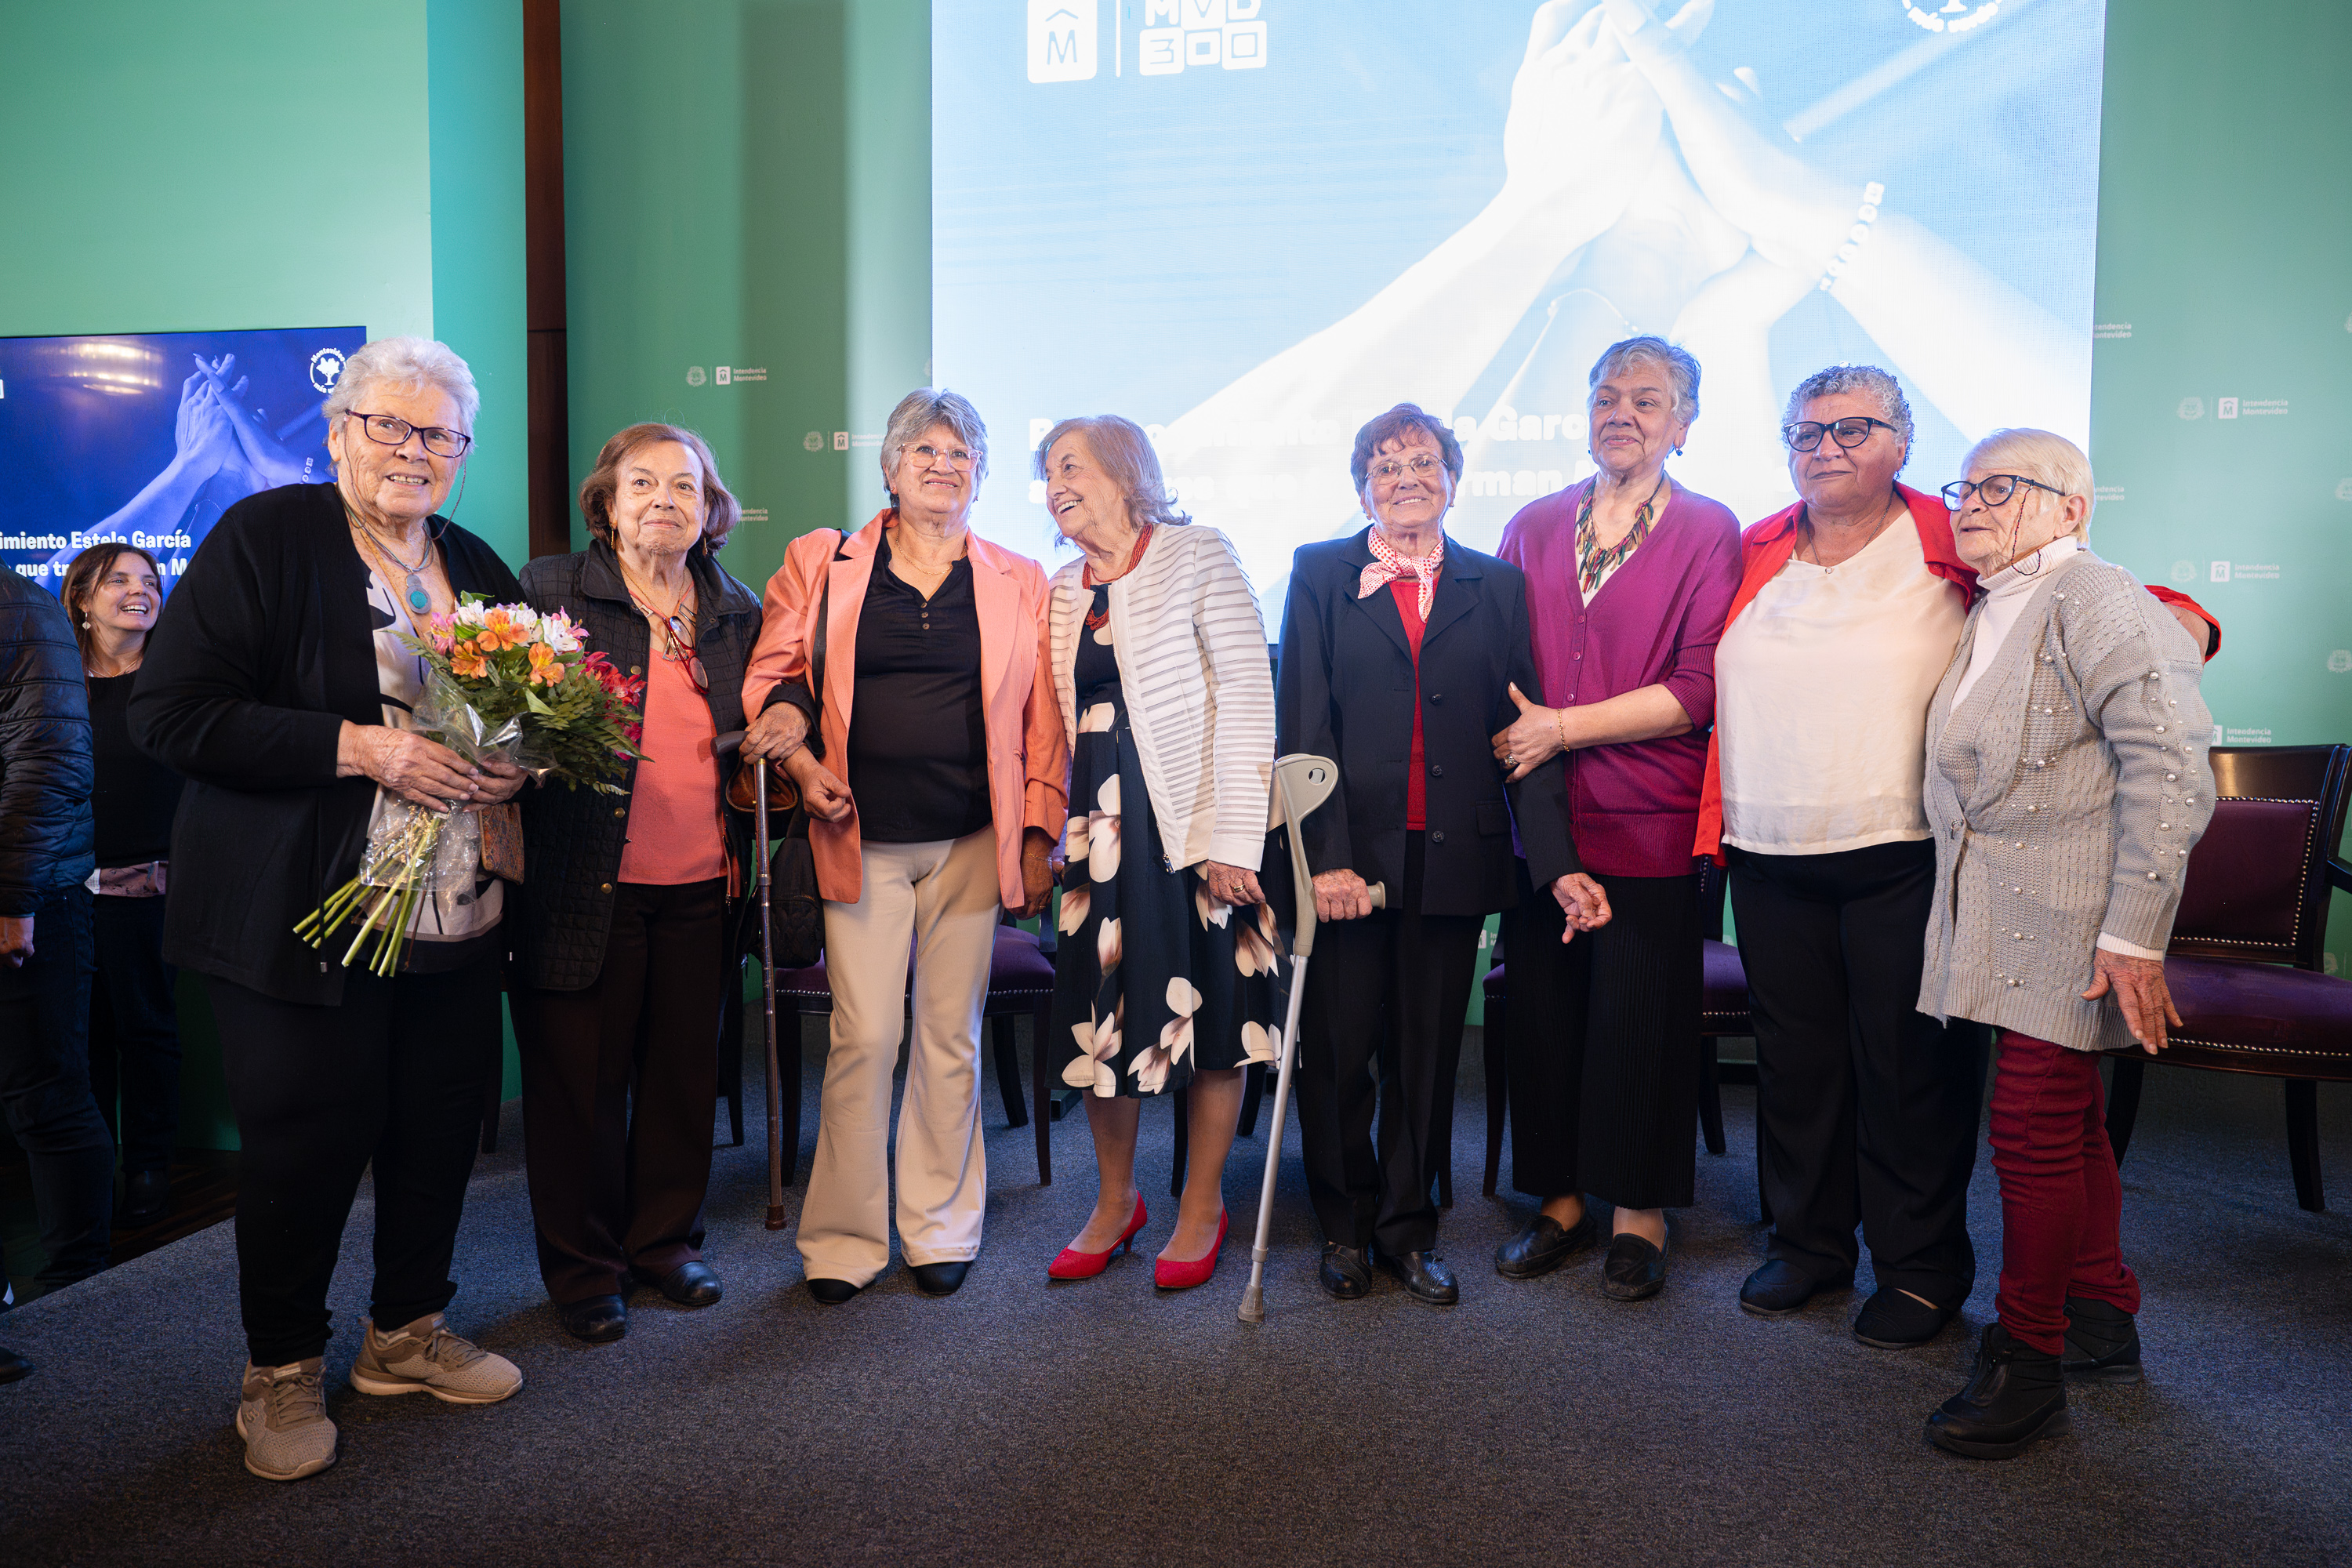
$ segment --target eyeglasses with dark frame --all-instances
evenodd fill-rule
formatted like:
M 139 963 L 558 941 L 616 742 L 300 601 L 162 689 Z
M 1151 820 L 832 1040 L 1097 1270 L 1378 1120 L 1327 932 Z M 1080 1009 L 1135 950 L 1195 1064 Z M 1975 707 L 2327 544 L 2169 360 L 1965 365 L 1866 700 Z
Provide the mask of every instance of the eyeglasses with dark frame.
M 355 410 L 346 410 L 349 416 L 361 420 L 363 430 L 371 440 L 388 447 L 400 447 L 414 434 L 420 436 L 427 451 L 445 458 L 463 457 L 475 438 L 463 432 L 438 426 L 416 426 L 394 416 L 367 414 Z
M 1887 422 L 1874 417 L 1854 416 L 1826 423 L 1809 421 L 1797 422 L 1783 427 L 1784 440 L 1790 449 L 1799 452 L 1811 452 L 1818 447 L 1825 432 L 1831 435 L 1841 448 L 1851 449 L 1865 443 L 1873 427 L 1895 431 L 1897 427 Z
M 1957 512 L 1962 509 L 1971 492 L 1979 493 L 1988 509 L 1998 508 L 2008 500 L 2019 486 L 2032 487 L 2063 498 L 2063 490 L 2019 475 L 1994 473 L 1981 481 L 1956 480 L 1942 488 L 1941 494 L 1950 510 Z

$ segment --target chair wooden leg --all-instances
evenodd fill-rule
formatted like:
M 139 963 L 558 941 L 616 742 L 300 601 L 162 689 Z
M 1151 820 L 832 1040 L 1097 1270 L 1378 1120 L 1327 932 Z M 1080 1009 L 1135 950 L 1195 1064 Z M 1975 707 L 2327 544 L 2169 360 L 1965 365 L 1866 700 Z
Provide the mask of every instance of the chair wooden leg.
M 1701 1128 L 1706 1149 L 1711 1155 L 1723 1155 L 1727 1151 L 1719 1092 L 1718 1040 L 1709 1035 L 1700 1039 L 1700 1078 L 1698 1110 Z
M 2112 1068 L 2105 1125 L 2115 1159 L 2119 1166 L 2123 1163 L 2133 1134 L 2141 1093 L 2146 1062 L 2136 1054 L 2116 1053 L 2111 1058 Z
M 1020 1080 L 1016 1035 L 1017 1015 L 1003 1014 L 992 1019 L 996 1073 L 1010 1127 L 1018 1128 L 1026 1124 L 1028 1118 Z
M 2323 1212 L 2326 1208 L 2317 1132 L 2316 1081 L 2303 1079 L 2286 1079 L 2284 1085 L 2290 1161 L 2299 1205 L 2307 1211 Z
M 1048 1043 L 1051 1006 L 1050 998 L 1033 1012 L 1032 1096 L 1034 1108 L 1033 1122 L 1039 1185 L 1051 1186 L 1050 1133 L 1056 1108 L 1048 1081 L 1048 1064 L 1051 1054 Z
M 1507 1108 L 1507 1058 L 1506 1049 L 1507 1003 L 1503 997 L 1487 998 L 1485 1014 L 1487 1124 L 1483 1193 L 1490 1198 L 1496 1194 Z
M 731 1146 L 741 1147 L 745 1140 L 743 1115 L 744 1051 L 743 965 L 739 964 L 728 976 L 724 985 L 719 1045 L 718 1084 L 727 1101 Z
M 1253 1063 L 1245 1069 L 1244 1090 L 1236 1130 L 1237 1139 L 1253 1137 L 1265 1090 L 1268 1070 L 1264 1063 Z
M 1171 1196 L 1181 1198 L 1188 1163 L 1190 1094 L 1188 1089 L 1179 1089 L 1173 1097 L 1174 1103 L 1173 1155 Z

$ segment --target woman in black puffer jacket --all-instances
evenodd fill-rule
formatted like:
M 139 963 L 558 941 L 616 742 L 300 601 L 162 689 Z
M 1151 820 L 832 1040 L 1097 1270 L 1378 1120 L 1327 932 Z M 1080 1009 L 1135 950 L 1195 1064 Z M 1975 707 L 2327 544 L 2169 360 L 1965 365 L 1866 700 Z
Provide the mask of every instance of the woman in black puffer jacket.
M 631 766 L 626 795 L 542 787 L 525 803 L 526 872 L 515 1003 L 522 1062 L 527 1164 L 542 1277 L 570 1333 L 594 1344 L 626 1332 L 625 1290 L 634 1280 L 655 1285 L 672 1301 L 697 1308 L 718 1301 L 721 1285 L 701 1257 L 730 898 L 751 863 L 742 823 L 723 803 L 726 770 L 712 750 L 716 737 L 742 728 L 741 681 L 761 623 L 760 600 L 713 559 L 740 515 L 707 445 L 689 430 L 640 423 L 609 439 L 579 497 L 592 541 L 585 552 L 533 561 L 521 574 L 526 598 L 541 612 L 562 610 L 585 629 L 588 647 L 644 684 L 644 759 Z

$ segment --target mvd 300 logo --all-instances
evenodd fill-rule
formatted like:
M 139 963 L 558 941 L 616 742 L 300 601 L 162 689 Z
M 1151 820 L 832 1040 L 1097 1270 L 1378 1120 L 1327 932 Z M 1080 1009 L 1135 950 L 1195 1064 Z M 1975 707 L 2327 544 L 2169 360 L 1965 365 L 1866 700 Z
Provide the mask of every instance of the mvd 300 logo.
M 1171 75 L 1192 68 L 1251 69 L 1265 66 L 1268 27 L 1261 16 L 1263 0 L 1134 0 L 1140 13 L 1135 56 L 1140 75 Z M 1099 38 L 1098 0 L 1027 0 L 1026 77 L 1033 84 L 1092 79 L 1098 74 Z M 1122 74 L 1123 27 L 1115 27 L 1113 44 L 1114 74 Z M 1111 0 L 1117 19 L 1123 19 L 1128 0 Z

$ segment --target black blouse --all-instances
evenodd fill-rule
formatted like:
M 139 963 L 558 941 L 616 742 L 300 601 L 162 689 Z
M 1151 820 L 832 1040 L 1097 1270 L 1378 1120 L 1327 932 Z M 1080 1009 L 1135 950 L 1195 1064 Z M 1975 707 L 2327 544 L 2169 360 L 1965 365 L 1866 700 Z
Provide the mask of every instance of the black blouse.
M 970 559 L 959 560 L 929 600 L 890 570 L 891 553 L 887 530 L 878 547 L 858 623 L 855 691 L 848 742 L 848 781 L 856 798 L 862 840 L 879 843 L 919 843 L 963 837 L 991 825 L 979 627 Z
M 87 679 L 96 778 L 91 803 L 95 819 L 97 864 L 102 868 L 133 866 L 169 858 L 172 824 L 182 789 L 181 776 L 135 747 L 130 733 L 127 711 L 136 674 Z

